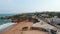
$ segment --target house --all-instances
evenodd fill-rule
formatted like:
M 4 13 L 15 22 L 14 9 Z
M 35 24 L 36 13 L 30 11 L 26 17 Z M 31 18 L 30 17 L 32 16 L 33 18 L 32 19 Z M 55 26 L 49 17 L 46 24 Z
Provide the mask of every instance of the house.
M 52 17 L 54 18 L 50 18 L 50 23 L 52 23 L 58 25 L 60 24 L 60 18 L 59 18 L 56 16 Z
M 49 15 L 45 14 L 41 14 L 42 17 L 49 17 Z

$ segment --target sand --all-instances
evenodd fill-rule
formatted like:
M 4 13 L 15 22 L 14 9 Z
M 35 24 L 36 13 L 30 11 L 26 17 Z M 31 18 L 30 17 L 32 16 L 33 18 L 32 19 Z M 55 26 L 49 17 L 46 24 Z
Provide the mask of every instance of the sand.
M 18 24 L 17 24 L 13 27 L 7 31 L 1 34 L 47 34 L 49 33 L 37 30 L 33 30 L 21 31 L 21 28 L 26 25 L 26 26 L 31 25 L 33 24 L 30 22 L 22 22 Z M 30 25 L 30 23 L 31 23 L 31 24 Z

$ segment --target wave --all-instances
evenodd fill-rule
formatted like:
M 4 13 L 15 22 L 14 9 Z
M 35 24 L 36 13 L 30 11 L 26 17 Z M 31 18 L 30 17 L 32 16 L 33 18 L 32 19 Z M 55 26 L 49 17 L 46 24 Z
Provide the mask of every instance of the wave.
M 17 23 L 5 23 L 7 24 L 0 25 L 0 32 L 3 32 L 9 29 L 14 25 Z

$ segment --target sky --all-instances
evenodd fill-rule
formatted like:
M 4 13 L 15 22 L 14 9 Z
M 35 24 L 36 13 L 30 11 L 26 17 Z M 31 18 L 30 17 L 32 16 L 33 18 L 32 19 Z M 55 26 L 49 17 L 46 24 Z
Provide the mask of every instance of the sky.
M 49 11 L 60 11 L 60 0 L 0 0 L 0 14 L 9 13 L 7 14 L 12 13 L 21 13 L 32 12 L 36 12 Z

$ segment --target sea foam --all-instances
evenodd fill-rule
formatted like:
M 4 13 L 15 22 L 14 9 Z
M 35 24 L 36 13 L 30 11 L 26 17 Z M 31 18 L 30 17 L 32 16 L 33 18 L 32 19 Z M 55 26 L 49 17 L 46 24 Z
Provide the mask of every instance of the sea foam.
M 9 29 L 14 25 L 17 23 L 5 23 L 7 24 L 0 25 L 0 32 L 3 32 Z

